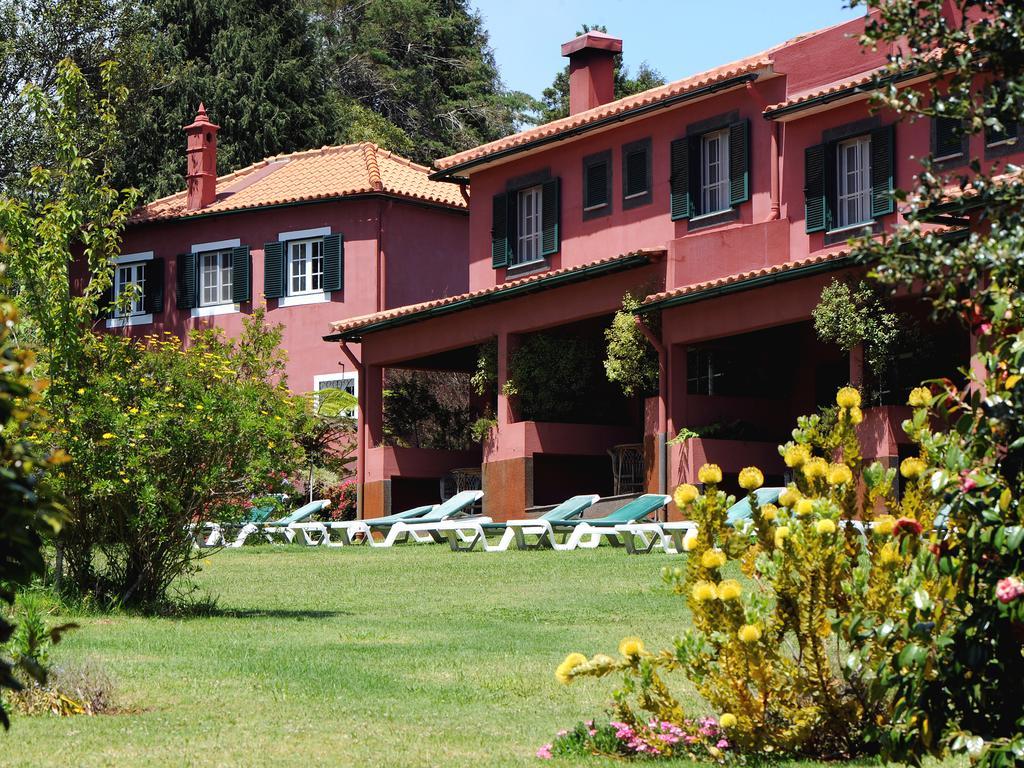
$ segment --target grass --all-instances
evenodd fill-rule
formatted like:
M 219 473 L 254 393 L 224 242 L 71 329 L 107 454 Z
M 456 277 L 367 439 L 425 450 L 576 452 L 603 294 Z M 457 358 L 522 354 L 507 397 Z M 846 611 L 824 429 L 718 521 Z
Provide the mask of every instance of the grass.
M 179 619 L 117 615 L 74 617 L 82 626 L 54 650 L 55 659 L 93 657 L 117 680 L 116 701 L 126 712 L 94 717 L 19 717 L 0 742 L 3 766 L 64 766 L 106 766 L 280 766 L 538 766 L 534 751 L 560 728 L 604 711 L 614 680 L 584 680 L 565 688 L 551 674 L 567 651 L 613 651 L 622 635 L 637 633 L 651 646 L 665 646 L 686 622 L 684 602 L 660 586 L 658 569 L 668 561 L 663 556 L 633 557 L 609 548 L 578 553 L 528 552 L 455 554 L 442 547 L 406 546 L 390 550 L 355 548 L 334 551 L 259 547 L 220 553 L 205 561 L 199 587 L 218 600 L 214 615 Z M 592 760 L 585 765 L 622 765 L 616 761 Z

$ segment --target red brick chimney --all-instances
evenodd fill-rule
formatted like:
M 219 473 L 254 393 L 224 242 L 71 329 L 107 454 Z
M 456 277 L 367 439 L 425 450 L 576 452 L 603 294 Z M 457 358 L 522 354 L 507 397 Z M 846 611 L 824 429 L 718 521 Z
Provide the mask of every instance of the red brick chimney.
M 614 97 L 614 56 L 622 52 L 622 40 L 600 32 L 590 31 L 579 36 L 561 46 L 561 55 L 569 58 L 570 102 L 570 114 L 576 114 L 612 101 Z
M 209 121 L 204 105 L 201 102 L 197 115 L 192 123 L 184 127 L 187 138 L 187 210 L 198 210 L 212 203 L 215 199 L 217 173 L 216 169 L 217 137 L 218 126 Z

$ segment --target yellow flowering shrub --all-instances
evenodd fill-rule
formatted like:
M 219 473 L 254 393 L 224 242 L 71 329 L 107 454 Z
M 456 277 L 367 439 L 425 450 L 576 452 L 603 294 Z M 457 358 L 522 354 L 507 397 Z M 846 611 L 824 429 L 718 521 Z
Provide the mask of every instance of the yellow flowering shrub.
M 733 526 L 726 524 L 726 513 L 735 500 L 719 488 L 720 469 L 706 466 L 699 471 L 704 493 L 686 492 L 689 516 L 696 524 L 684 567 L 662 569 L 663 581 L 688 602 L 693 624 L 668 650 L 632 652 L 634 637 L 622 642 L 618 659 L 603 658 L 566 670 L 565 679 L 624 672 L 627 682 L 614 698 L 614 716 L 626 724 L 644 720 L 633 706 L 673 723 L 684 713 L 662 676 L 681 672 L 694 685 L 735 746 L 748 754 L 818 756 L 857 753 L 867 724 L 884 722 L 890 710 L 885 691 L 872 685 L 869 671 L 892 650 L 892 638 L 881 642 L 878 628 L 898 621 L 907 570 L 923 544 L 919 532 L 932 529 L 940 500 L 931 493 L 925 456 L 904 463 L 907 482 L 902 501 L 894 497 L 895 470 L 863 462 L 855 428 L 859 418 L 860 393 L 845 387 L 837 396 L 838 409 L 800 419 L 792 442 L 779 448 L 785 463 L 793 469 L 794 481 L 781 496 L 779 505 L 760 504 L 754 492 L 762 475 L 745 469 L 751 517 Z M 707 712 L 687 712 L 687 718 Z

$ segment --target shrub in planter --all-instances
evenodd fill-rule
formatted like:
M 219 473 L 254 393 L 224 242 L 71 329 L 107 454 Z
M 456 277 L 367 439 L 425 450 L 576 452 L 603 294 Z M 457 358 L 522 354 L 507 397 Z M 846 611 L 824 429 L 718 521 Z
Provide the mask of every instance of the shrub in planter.
M 557 672 L 561 680 L 623 672 L 626 684 L 614 695 L 614 718 L 637 730 L 652 717 L 679 725 L 692 717 L 672 695 L 664 677 L 668 672 L 685 674 L 715 713 L 727 740 L 742 752 L 763 756 L 837 757 L 873 751 L 864 738 L 870 727 L 888 718 L 893 695 L 875 672 L 893 654 L 915 647 L 911 638 L 892 632 L 902 622 L 906 598 L 924 600 L 925 593 L 948 594 L 957 587 L 945 577 L 916 567 L 917 557 L 939 539 L 932 529 L 942 500 L 931 487 L 926 456 L 906 460 L 901 468 L 908 487 L 899 501 L 893 492 L 894 471 L 863 462 L 855 428 L 862 418 L 859 392 L 847 387 L 839 392 L 835 411 L 800 419 L 792 441 L 779 450 L 796 479 L 776 505 L 759 505 L 754 493 L 764 482 L 763 474 L 753 466 L 740 472 L 739 483 L 747 492 L 753 516 L 734 527 L 726 524 L 726 512 L 735 500 L 719 489 L 723 474 L 716 465 L 705 465 L 698 473 L 704 492 L 689 484 L 678 487 L 674 500 L 697 524 L 696 534 L 684 540 L 689 554 L 684 568 L 665 568 L 663 579 L 688 602 L 694 624 L 668 649 L 649 653 L 638 638 L 623 641 L 617 657 L 571 655 Z M 875 523 L 866 533 L 843 522 L 857 518 Z M 942 631 L 946 619 L 935 615 L 932 631 Z M 926 415 L 920 408 L 914 418 L 922 422 Z

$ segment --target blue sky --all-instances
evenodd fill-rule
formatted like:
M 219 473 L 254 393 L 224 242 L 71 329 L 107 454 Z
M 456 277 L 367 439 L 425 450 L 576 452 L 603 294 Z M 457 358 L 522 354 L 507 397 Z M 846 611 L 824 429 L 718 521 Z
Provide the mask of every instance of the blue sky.
M 505 85 L 538 97 L 564 63 L 558 46 L 572 37 L 581 24 L 604 24 L 610 33 L 623 39 L 625 63 L 632 72 L 645 60 L 670 81 L 749 55 L 781 42 L 796 35 L 863 15 L 863 6 L 851 11 L 844 0 L 774 0 L 770 3 L 751 0 L 531 0 L 471 0 L 484 19 Z

